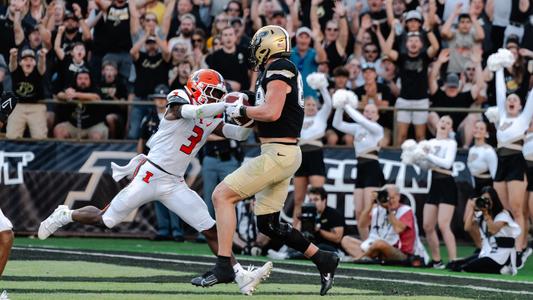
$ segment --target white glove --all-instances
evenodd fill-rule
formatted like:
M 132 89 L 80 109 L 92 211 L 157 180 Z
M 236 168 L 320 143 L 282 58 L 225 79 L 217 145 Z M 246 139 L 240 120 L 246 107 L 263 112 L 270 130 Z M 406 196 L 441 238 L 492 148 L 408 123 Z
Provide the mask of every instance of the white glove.
M 308 85 L 313 89 L 318 90 L 322 89 L 323 88 L 327 88 L 329 84 L 328 83 L 326 76 L 322 73 L 314 72 L 307 76 L 306 80 Z
M 233 103 L 227 104 L 226 103 L 225 113 L 228 117 L 233 118 L 238 118 L 243 116 L 241 112 L 242 112 L 242 109 L 243 105 L 242 100 L 239 100 Z
M 500 49 L 499 49 L 497 53 L 494 53 L 490 55 L 487 61 L 487 65 L 489 69 L 490 70 L 494 72 L 502 68 L 512 66 L 514 63 L 515 59 L 511 51 L 502 48 Z
M 414 156 L 414 152 L 417 148 L 418 146 L 415 140 L 411 139 L 408 139 L 402 143 L 401 148 L 402 149 L 401 158 L 402 163 L 409 164 L 414 164 L 415 161 Z
M 358 97 L 354 92 L 349 90 L 347 96 L 348 99 L 346 104 L 344 105 L 350 105 L 352 108 L 357 109 L 358 109 Z

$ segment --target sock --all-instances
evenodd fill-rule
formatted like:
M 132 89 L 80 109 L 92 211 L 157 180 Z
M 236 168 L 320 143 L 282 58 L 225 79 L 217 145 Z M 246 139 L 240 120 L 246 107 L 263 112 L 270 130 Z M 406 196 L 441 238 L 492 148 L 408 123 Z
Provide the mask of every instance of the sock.
M 235 264 L 233 267 L 233 271 L 234 269 L 235 274 L 237 274 L 243 271 L 244 271 L 244 270 L 241 264 L 239 263 Z
M 63 215 L 62 216 L 62 221 L 66 224 L 73 222 L 72 217 L 73 210 L 68 209 L 66 210 L 65 210 Z
M 311 261 L 314 261 L 312 262 L 316 264 L 314 265 L 319 265 L 320 261 L 321 263 L 322 253 L 321 255 L 322 250 L 318 250 L 314 255 L 310 257 Z
M 217 258 L 217 265 L 225 266 L 229 266 L 231 267 L 230 257 L 222 256 L 218 255 Z

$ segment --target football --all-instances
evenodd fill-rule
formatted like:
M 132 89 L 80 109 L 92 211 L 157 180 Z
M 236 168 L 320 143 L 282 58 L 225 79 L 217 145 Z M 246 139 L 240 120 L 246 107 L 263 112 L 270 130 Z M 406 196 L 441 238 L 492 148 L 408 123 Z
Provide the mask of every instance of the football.
M 248 106 L 250 106 L 249 98 L 248 97 L 245 93 L 237 92 L 230 92 L 232 93 L 228 93 L 224 98 L 225 103 L 233 103 L 237 101 L 242 97 L 243 105 Z M 240 117 L 238 118 L 232 118 L 233 122 L 239 126 L 252 127 L 254 122 L 253 121 L 253 120 L 247 117 Z

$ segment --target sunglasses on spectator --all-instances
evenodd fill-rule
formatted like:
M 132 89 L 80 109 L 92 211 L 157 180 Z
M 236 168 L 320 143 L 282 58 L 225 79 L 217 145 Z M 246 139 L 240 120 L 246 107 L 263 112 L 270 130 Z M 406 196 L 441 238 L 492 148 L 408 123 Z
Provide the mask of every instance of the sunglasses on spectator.
M 363 52 L 368 53 L 370 54 L 371 53 L 378 53 L 378 50 L 376 49 L 367 49 Z
M 227 11 L 230 12 L 240 12 L 240 9 L 238 8 L 228 8 Z
M 174 48 L 172 51 L 176 52 L 185 53 L 187 52 L 187 49 L 185 48 Z
M 195 43 L 199 42 L 197 43 L 202 43 L 203 41 L 204 40 L 200 38 L 196 39 L 193 38 L 192 41 Z
M 329 27 L 331 28 L 326 28 L 326 31 L 332 31 L 337 32 L 338 30 L 338 28 L 333 28 Z
M 145 22 L 155 22 L 158 20 L 155 18 L 145 18 Z

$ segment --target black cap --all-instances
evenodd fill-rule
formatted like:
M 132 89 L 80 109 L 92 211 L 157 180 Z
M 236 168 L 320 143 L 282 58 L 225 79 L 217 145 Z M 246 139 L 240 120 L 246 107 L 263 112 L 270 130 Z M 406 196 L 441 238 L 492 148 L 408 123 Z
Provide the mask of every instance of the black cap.
M 153 94 L 150 94 L 149 97 L 151 99 L 160 98 L 164 98 L 166 99 L 169 92 L 170 92 L 168 87 L 164 84 L 159 84 L 161 85 L 157 85 L 155 89 Z
M 76 17 L 72 11 L 66 10 L 68 11 L 65 11 L 63 20 L 65 21 L 69 19 L 72 19 L 76 21 L 80 20 Z
M 459 87 L 460 83 L 460 79 L 458 75 L 454 73 L 449 73 L 446 78 L 446 86 L 451 88 L 455 88 Z
M 276 10 L 278 11 L 274 11 L 272 15 L 272 18 L 279 17 L 277 16 L 285 17 L 286 15 L 285 11 L 281 10 Z

